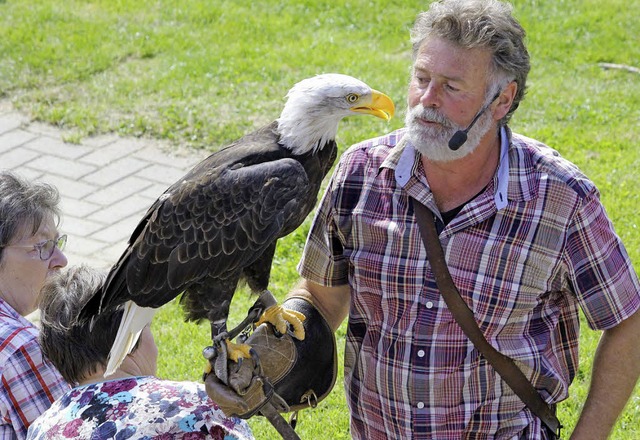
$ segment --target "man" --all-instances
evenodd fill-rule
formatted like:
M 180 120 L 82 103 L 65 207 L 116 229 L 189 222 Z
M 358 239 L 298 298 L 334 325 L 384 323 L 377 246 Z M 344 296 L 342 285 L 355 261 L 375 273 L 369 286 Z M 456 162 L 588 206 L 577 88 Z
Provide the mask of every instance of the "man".
M 304 298 L 320 310 L 334 331 L 348 315 L 345 381 L 353 437 L 364 439 L 405 438 L 456 439 L 466 438 L 551 439 L 543 424 L 505 383 L 464 334 L 440 296 L 416 221 L 413 204 L 420 202 L 436 215 L 438 232 L 451 276 L 487 340 L 500 352 L 512 358 L 549 405 L 564 400 L 578 368 L 579 309 L 583 310 L 590 326 L 604 331 L 594 362 L 591 389 L 572 439 L 605 439 L 629 397 L 640 372 L 640 312 L 640 286 L 628 256 L 605 213 L 594 185 L 574 166 L 545 145 L 510 131 L 506 124 L 524 96 L 529 65 L 523 29 L 512 16 L 510 6 L 495 0 L 442 0 L 419 15 L 412 30 L 413 64 L 409 89 L 406 128 L 356 145 L 343 155 L 318 210 L 299 267 L 303 282 L 290 296 Z
M 0 177 L 0 405 L 0 438 L 15 439 L 24 439 L 29 425 L 57 399 L 70 388 L 60 374 L 44 357 L 37 340 L 39 330 L 24 317 L 36 310 L 38 294 L 46 279 L 67 265 L 67 260 L 62 251 L 66 242 L 66 237 L 59 234 L 57 226 L 60 214 L 58 191 L 52 186 L 42 183 L 30 183 L 9 172 L 1 172 Z

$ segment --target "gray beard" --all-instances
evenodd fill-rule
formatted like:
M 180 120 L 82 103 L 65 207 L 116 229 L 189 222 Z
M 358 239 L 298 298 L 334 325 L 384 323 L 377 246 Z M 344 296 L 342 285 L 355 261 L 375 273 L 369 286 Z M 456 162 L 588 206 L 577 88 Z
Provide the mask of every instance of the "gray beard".
M 467 134 L 467 141 L 457 150 L 451 150 L 448 145 L 450 138 L 459 130 L 467 128 L 459 126 L 433 108 L 425 108 L 419 104 L 412 108 L 408 108 L 405 120 L 405 124 L 408 129 L 406 136 L 415 149 L 428 159 L 435 162 L 448 162 L 463 158 L 474 151 L 478 146 L 483 136 L 490 130 L 493 123 L 492 117 L 489 111 L 484 112 Z M 418 118 L 439 123 L 441 126 L 431 127 L 426 127 L 419 123 Z

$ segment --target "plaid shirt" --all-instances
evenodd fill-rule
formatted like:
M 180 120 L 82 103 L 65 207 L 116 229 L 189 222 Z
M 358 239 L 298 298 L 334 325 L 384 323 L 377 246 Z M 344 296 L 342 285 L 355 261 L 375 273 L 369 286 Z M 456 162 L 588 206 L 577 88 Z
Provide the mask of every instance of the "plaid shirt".
M 315 217 L 299 268 L 302 277 L 327 286 L 349 284 L 352 291 L 345 358 L 345 380 L 353 437 L 371 440 L 392 438 L 473 439 L 545 439 L 541 423 L 511 391 L 463 333 L 448 310 L 437 289 L 408 196 L 414 197 L 438 214 L 418 155 L 410 144 L 400 143 L 405 129 L 353 146 L 341 159 Z M 579 309 L 583 309 L 590 327 L 600 329 L 612 328 L 640 308 L 640 286 L 626 252 L 607 217 L 594 184 L 554 150 L 531 139 L 503 131 L 500 167 L 484 191 L 464 207 L 439 235 L 453 279 L 488 341 L 499 351 L 513 358 L 548 403 L 564 400 L 578 367 Z
M 38 331 L 30 322 L 20 315 L 4 301 L 0 298 L 0 378 L 2 385 L 0 392 L 0 439 L 24 439 L 29 425 L 42 413 L 51 406 L 52 402 L 63 395 L 70 387 L 50 362 L 44 359 L 38 341 Z

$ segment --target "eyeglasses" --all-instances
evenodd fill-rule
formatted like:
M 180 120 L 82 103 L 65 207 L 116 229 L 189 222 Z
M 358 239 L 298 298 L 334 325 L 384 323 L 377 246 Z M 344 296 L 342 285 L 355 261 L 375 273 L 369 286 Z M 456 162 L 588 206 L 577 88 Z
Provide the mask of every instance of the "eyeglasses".
M 44 261 L 49 260 L 52 256 L 54 252 L 55 248 L 57 248 L 61 251 L 63 251 L 66 245 L 67 239 L 67 235 L 63 235 L 55 239 L 51 239 L 34 245 L 28 246 L 11 245 L 5 246 L 6 248 L 10 247 L 30 249 L 36 249 L 39 251 L 39 255 L 40 259 Z

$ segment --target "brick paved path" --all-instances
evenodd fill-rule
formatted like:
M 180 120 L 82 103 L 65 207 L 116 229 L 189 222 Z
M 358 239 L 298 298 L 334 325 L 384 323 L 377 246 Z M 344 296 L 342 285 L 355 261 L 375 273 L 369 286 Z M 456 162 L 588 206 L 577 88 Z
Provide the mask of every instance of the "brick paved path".
M 63 216 L 60 232 L 68 234 L 69 240 L 65 251 L 70 265 L 84 263 L 106 268 L 114 263 L 125 248 L 126 242 L 138 221 L 157 197 L 170 185 L 208 153 L 191 151 L 170 152 L 166 144 L 160 141 L 123 138 L 113 135 L 99 136 L 83 140 L 81 144 L 72 144 L 63 142 L 63 132 L 53 127 L 39 123 L 30 123 L 29 119 L 14 109 L 8 100 L 0 101 L 0 169 L 12 169 L 24 177 L 48 182 L 56 186 L 61 193 Z

